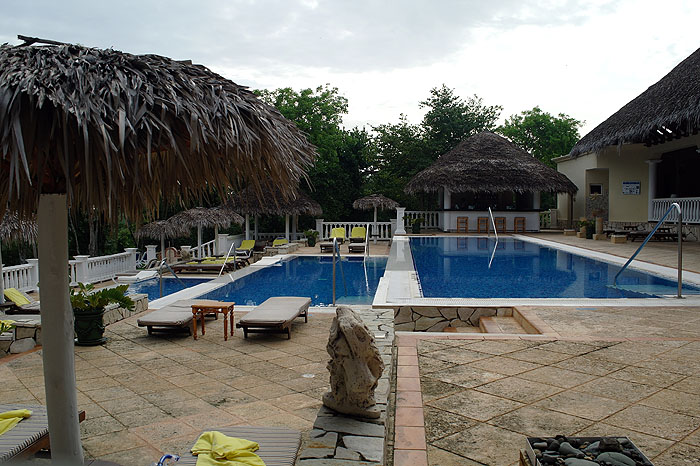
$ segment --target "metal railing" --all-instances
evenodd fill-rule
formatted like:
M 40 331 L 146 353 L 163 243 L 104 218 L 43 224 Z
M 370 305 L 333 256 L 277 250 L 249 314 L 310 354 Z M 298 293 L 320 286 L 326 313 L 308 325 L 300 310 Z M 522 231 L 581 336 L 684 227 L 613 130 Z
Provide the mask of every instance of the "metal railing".
M 493 250 L 489 261 L 488 267 L 490 270 L 493 261 L 498 243 L 499 240 L 497 231 L 493 214 L 491 209 L 489 206 L 488 210 L 490 218 L 494 231 L 495 237 L 495 241 Z M 489 235 L 488 228 L 487 229 L 487 235 Z
M 347 287 L 344 274 L 342 263 L 342 258 L 340 255 L 340 249 L 338 243 L 337 238 L 333 238 L 333 251 L 332 274 L 332 302 L 335 307 L 336 301 L 336 256 L 340 264 L 340 269 L 344 287 L 345 291 L 345 295 L 347 295 Z
M 629 265 L 653 236 L 660 226 L 673 210 L 677 211 L 678 250 L 677 276 L 678 284 L 677 298 L 682 298 L 682 217 L 683 217 L 680 205 L 674 202 L 671 205 L 639 247 L 635 252 L 614 277 L 613 286 L 617 287 L 617 280 L 619 276 Z

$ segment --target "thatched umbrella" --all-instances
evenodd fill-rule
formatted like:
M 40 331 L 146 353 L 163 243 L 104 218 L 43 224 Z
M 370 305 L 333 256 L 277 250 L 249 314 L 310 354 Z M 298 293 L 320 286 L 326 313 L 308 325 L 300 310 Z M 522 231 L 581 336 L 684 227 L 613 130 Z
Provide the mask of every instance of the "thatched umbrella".
M 287 198 L 283 197 L 278 187 L 273 187 L 264 191 L 260 197 L 251 188 L 247 188 L 232 196 L 226 201 L 225 206 L 234 211 L 242 213 L 246 215 L 246 240 L 249 236 L 249 215 L 285 215 L 285 233 L 287 238 L 289 238 L 289 215 L 296 216 L 302 214 L 317 216 L 322 214 L 322 209 L 319 203 L 312 199 L 301 190 L 295 189 L 292 195 L 288 196 Z
M 373 222 L 373 227 L 375 234 L 377 227 L 377 208 L 388 209 L 395 209 L 399 207 L 399 203 L 380 194 L 372 194 L 353 201 L 353 209 L 364 210 L 374 209 Z M 376 235 L 375 237 L 375 244 L 376 242 Z
M 202 231 L 202 227 L 226 227 L 233 223 L 243 224 L 244 220 L 240 215 L 228 209 L 220 207 L 206 208 L 200 207 L 196 207 L 181 212 L 169 218 L 168 222 L 180 228 L 187 229 L 197 227 L 197 239 L 198 243 L 197 247 L 198 255 L 197 257 L 201 257 Z
M 37 225 L 35 219 L 28 219 L 19 217 L 16 212 L 6 211 L 0 223 L 0 241 L 20 241 L 35 242 L 37 237 Z M 0 303 L 4 303 L 4 281 L 2 278 L 2 255 L 0 250 Z
M 136 238 L 160 238 L 161 254 L 162 258 L 165 258 L 165 238 L 173 238 L 185 236 L 189 235 L 189 229 L 182 227 L 166 220 L 156 220 L 140 227 L 135 233 Z
M 570 153 L 573 156 L 602 149 L 608 146 L 620 146 L 624 144 L 643 143 L 649 146 L 662 143 L 697 133 L 700 126 L 700 107 L 697 102 L 700 91 L 700 48 L 673 68 L 669 73 L 588 133 L 573 147 Z
M 250 92 L 203 67 L 154 55 L 139 56 L 112 50 L 103 50 L 71 45 L 41 46 L 1 46 L 0 56 L 0 210 L 7 206 L 25 216 L 38 211 L 43 356 L 49 428 L 54 461 L 61 464 L 83 463 L 76 397 L 73 344 L 73 317 L 68 294 L 67 204 L 76 209 L 94 208 L 114 220 L 122 215 L 137 222 L 145 212 L 156 212 L 161 197 L 192 203 L 212 189 L 226 193 L 244 181 L 257 189 L 274 184 L 286 189 L 296 185 L 312 162 L 316 152 L 294 125 Z
M 405 187 L 406 192 L 412 194 L 419 192 L 434 192 L 443 187 L 453 192 L 474 192 L 497 193 L 510 191 L 519 193 L 534 192 L 575 193 L 578 187 L 564 175 L 549 167 L 505 138 L 490 132 L 483 132 L 463 140 L 452 150 L 440 156 L 434 164 L 414 176 Z

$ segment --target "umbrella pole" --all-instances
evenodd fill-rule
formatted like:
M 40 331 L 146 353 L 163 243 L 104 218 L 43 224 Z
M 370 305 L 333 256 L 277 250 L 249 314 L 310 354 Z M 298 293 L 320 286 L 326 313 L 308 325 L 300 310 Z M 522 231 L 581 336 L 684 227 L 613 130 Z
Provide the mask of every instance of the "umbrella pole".
M 1 245 L 0 246 L 0 303 L 4 303 L 5 302 L 4 293 L 4 279 L 2 273 L 2 266 L 3 266 L 2 262 Z
M 285 240 L 286 238 L 289 242 L 290 236 L 290 228 L 289 215 L 285 215 Z
M 202 226 L 198 224 L 197 229 L 197 240 L 198 244 L 197 251 L 197 256 L 198 260 L 203 258 L 203 253 L 201 249 L 202 245 Z
M 214 230 L 214 255 L 218 255 L 219 254 L 218 241 L 218 225 L 215 225 Z
M 83 453 L 80 438 L 75 372 L 74 347 L 74 318 L 69 298 L 68 250 L 67 199 L 66 194 L 40 194 L 38 213 L 39 276 L 41 291 L 42 352 L 49 431 L 53 463 L 62 465 L 73 464 L 83 464 Z
M 374 210 L 374 220 L 373 231 L 372 233 L 374 237 L 374 244 L 376 244 L 377 240 L 377 208 L 375 205 Z
M 165 250 L 165 236 L 162 232 L 161 235 L 161 260 L 162 260 L 166 259 Z
M 258 240 L 258 217 L 259 216 L 255 215 L 254 220 L 254 239 L 257 240 Z
M 245 217 L 245 239 L 248 240 L 250 239 L 250 221 L 249 214 L 246 214 Z

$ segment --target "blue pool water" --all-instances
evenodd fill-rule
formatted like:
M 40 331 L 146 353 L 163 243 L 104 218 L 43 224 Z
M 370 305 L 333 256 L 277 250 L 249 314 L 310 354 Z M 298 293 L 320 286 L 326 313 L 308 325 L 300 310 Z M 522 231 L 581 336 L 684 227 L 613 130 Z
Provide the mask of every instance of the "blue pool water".
M 424 297 L 471 298 L 647 298 L 676 293 L 676 282 L 634 270 L 628 269 L 619 276 L 617 289 L 611 286 L 616 273 L 620 270 L 619 266 L 512 238 L 500 238 L 490 269 L 489 262 L 496 243 L 494 238 L 476 237 L 419 237 L 410 239 L 411 250 Z M 684 294 L 698 294 L 700 288 L 684 285 Z
M 200 298 L 228 301 L 232 301 L 239 305 L 256 305 L 273 296 L 307 296 L 311 298 L 313 306 L 332 305 L 332 257 L 302 256 L 282 261 L 243 277 L 218 289 L 205 294 Z M 342 268 L 345 278 L 345 287 L 341 274 L 340 265 L 336 265 L 336 304 L 371 304 L 379 281 L 384 273 L 387 257 L 345 257 L 342 261 Z
M 180 280 L 170 277 L 163 277 L 163 297 L 181 290 L 187 288 L 206 282 L 211 281 L 211 279 L 195 278 L 181 278 Z M 137 293 L 143 293 L 148 295 L 149 302 L 161 297 L 160 292 L 160 285 L 158 277 L 135 283 L 130 285 L 127 291 L 128 294 Z

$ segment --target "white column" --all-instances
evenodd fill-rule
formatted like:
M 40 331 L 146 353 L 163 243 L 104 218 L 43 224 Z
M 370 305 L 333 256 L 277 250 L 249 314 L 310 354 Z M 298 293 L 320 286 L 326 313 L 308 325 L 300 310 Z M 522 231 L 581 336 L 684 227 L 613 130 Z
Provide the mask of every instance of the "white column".
M 647 160 L 648 168 L 648 220 L 651 220 L 653 217 L 653 201 L 656 197 L 657 173 L 657 165 L 662 161 L 659 159 L 655 159 L 651 160 Z
M 292 238 L 295 240 L 299 238 L 297 238 L 298 226 L 298 214 L 294 214 L 292 217 Z
M 0 303 L 4 303 L 5 302 L 4 295 L 4 279 L 2 273 L 2 269 L 3 265 L 2 262 L 1 247 L 0 248 Z
M 444 188 L 443 205 L 443 209 L 447 209 L 447 210 L 451 209 L 451 193 L 448 188 Z
M 534 191 L 533 194 L 533 209 L 537 210 L 538 208 L 539 210 L 541 205 L 540 200 L 540 192 L 538 191 Z
M 146 259 L 148 263 L 152 260 L 157 258 L 157 252 L 156 254 L 157 245 L 146 245 Z
M 401 235 L 405 235 L 406 231 L 404 225 L 404 221 L 405 207 L 397 207 L 396 228 L 395 234 Z
M 324 238 L 323 225 L 324 219 L 322 218 L 318 219 L 316 219 L 316 231 L 318 231 L 319 235 L 319 241 L 323 239 Z
M 250 219 L 249 214 L 245 214 L 245 239 L 248 240 L 250 239 Z
M 256 214 L 254 217 L 254 239 L 257 240 L 258 240 L 258 217 Z
M 286 238 L 289 242 L 290 236 L 290 219 L 289 215 L 285 215 L 285 240 Z
M 32 266 L 30 273 L 31 275 L 31 283 L 34 290 L 38 290 L 39 278 L 39 260 L 35 258 L 27 259 L 27 263 Z
M 161 260 L 165 259 L 165 235 L 163 234 L 161 234 L 160 240 L 160 244 Z
M 204 255 L 202 249 L 202 226 L 198 224 L 197 229 L 197 256 L 195 256 L 199 259 L 204 257 Z
M 217 251 L 221 251 L 222 255 L 228 253 L 231 243 L 229 240 L 229 235 L 224 233 L 222 234 L 218 234 L 216 238 Z
M 88 279 L 88 272 L 87 261 L 90 256 L 88 255 L 79 255 L 74 257 L 77 262 L 76 267 L 76 282 L 87 283 Z
M 43 297 L 41 308 L 43 359 L 43 366 L 52 462 L 63 465 L 84 463 L 80 435 L 76 386 L 75 377 L 74 344 L 74 318 L 69 300 L 68 249 L 67 199 L 65 194 L 41 194 L 39 199 L 38 218 L 38 245 L 39 259 L 41 263 L 39 280 Z
M 219 229 L 218 225 L 215 225 L 214 237 L 216 241 L 214 243 L 214 255 L 218 255 L 220 250 L 219 245 L 218 239 L 219 235 Z
M 137 248 L 125 248 L 125 252 L 130 253 L 129 257 L 128 268 L 129 270 L 133 270 L 136 269 L 136 258 L 138 250 Z

